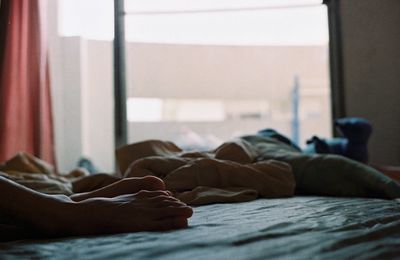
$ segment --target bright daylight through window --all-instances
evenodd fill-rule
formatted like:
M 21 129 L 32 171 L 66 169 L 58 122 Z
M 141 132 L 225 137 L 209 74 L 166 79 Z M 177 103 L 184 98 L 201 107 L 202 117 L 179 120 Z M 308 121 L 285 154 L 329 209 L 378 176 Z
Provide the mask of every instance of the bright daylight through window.
M 152 138 L 172 140 L 184 147 L 206 149 L 237 135 L 252 133 L 264 128 L 273 128 L 287 135 L 301 145 L 313 135 L 330 136 L 330 106 L 327 9 L 320 1 L 274 1 L 268 0 L 244 1 L 186 0 L 152 1 L 129 0 L 125 2 L 126 13 L 126 32 L 129 142 Z
M 318 0 L 125 0 L 125 31 L 127 99 L 128 143 L 145 139 L 161 139 L 173 141 L 182 147 L 207 149 L 235 136 L 253 133 L 265 128 L 273 128 L 290 137 L 301 146 L 313 135 L 331 137 L 331 112 L 330 104 L 328 30 L 327 7 Z M 87 78 L 97 78 L 97 87 L 107 81 L 99 79 L 108 73 L 101 72 L 100 66 L 105 66 L 106 60 L 112 65 L 112 57 L 97 61 L 104 51 L 96 50 L 107 43 L 111 51 L 113 35 L 113 0 L 62 0 L 59 5 L 60 11 L 59 33 L 64 36 L 79 35 L 87 40 L 87 51 L 92 52 L 89 71 L 96 71 L 96 75 Z

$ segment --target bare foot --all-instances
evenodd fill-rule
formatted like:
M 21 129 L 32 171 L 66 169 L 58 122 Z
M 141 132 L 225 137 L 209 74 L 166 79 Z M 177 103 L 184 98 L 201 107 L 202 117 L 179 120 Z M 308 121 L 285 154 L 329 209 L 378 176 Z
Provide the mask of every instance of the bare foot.
M 80 193 L 92 191 L 109 185 L 120 180 L 121 180 L 121 178 L 105 173 L 98 173 L 96 174 L 84 177 L 72 183 L 72 188 L 74 193 Z
M 144 190 L 134 193 L 127 190 L 129 194 L 117 196 L 111 198 L 101 197 L 89 198 L 76 202 L 63 195 L 48 195 L 34 191 L 0 176 L 0 216 L 8 216 L 12 221 L 8 224 L 20 227 L 26 230 L 29 234 L 45 236 L 88 235 L 142 231 L 157 231 L 181 228 L 187 227 L 187 219 L 193 214 L 192 209 L 182 202 L 171 196 L 169 192 L 161 190 L 157 191 L 148 191 Z M 136 186 L 127 186 L 127 188 L 143 189 L 143 185 L 157 189 L 165 188 L 162 181 L 154 177 L 147 177 L 146 181 L 135 182 Z M 96 191 L 98 195 L 106 195 L 113 196 L 113 192 L 123 191 L 123 184 L 120 191 L 116 185 L 108 189 Z M 89 195 L 97 195 L 93 193 Z
M 134 161 L 127 169 L 124 174 L 124 178 L 131 177 L 141 177 L 150 175 L 159 177 L 164 178 L 169 173 L 193 160 L 192 158 L 167 157 L 156 156 L 151 156 Z
M 188 223 L 187 220 L 193 213 L 192 209 L 182 202 L 172 196 L 166 191 L 146 191 L 142 190 L 135 194 L 123 195 L 111 198 L 91 198 L 73 204 L 70 211 L 65 210 L 67 223 L 60 225 L 67 229 L 61 230 L 55 230 L 55 232 L 64 233 L 71 235 L 91 235 L 115 233 L 135 232 L 140 231 L 160 231 L 183 228 L 187 227 Z
M 82 193 L 78 193 L 71 196 L 70 198 L 75 201 L 80 201 L 96 197 L 113 197 L 122 195 L 127 194 L 131 194 L 136 193 L 142 190 L 152 191 L 161 190 L 165 190 L 166 188 L 164 182 L 160 179 L 156 177 L 152 176 L 147 176 L 143 177 L 135 177 L 122 179 L 102 188 L 93 191 Z

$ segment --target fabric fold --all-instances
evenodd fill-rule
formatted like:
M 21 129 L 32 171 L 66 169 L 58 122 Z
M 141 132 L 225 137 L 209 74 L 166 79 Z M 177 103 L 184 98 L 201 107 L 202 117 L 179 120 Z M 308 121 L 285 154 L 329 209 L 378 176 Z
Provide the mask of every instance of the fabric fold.
M 121 148 L 117 151 L 118 157 L 123 159 L 120 169 L 126 169 L 123 177 L 141 177 L 147 175 L 153 175 L 163 179 L 168 189 L 174 192 L 176 196 L 186 203 L 194 205 L 224 202 L 233 202 L 248 201 L 259 197 L 272 198 L 293 196 L 295 189 L 295 181 L 289 164 L 275 160 L 255 161 L 258 156 L 257 151 L 253 149 L 251 144 L 241 139 L 234 140 L 223 144 L 215 150 L 201 153 L 185 152 L 175 145 L 169 142 L 152 140 L 145 142 L 135 143 Z M 128 157 L 131 161 L 127 161 Z

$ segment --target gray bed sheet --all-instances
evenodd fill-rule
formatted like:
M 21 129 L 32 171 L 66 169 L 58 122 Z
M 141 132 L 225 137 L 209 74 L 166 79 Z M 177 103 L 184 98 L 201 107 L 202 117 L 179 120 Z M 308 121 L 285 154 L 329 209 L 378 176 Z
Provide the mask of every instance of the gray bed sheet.
M 233 204 L 218 204 L 196 207 L 194 215 L 190 220 L 190 228 L 168 232 L 144 232 L 93 237 L 85 237 L 35 241 L 22 241 L 0 244 L 0 258 L 24 257 L 29 258 L 86 259 L 115 259 L 120 258 L 135 259 L 300 259 L 381 259 L 400 258 L 400 203 L 395 200 L 319 197 L 311 196 L 309 197 L 296 197 L 284 199 L 261 199 L 250 202 Z

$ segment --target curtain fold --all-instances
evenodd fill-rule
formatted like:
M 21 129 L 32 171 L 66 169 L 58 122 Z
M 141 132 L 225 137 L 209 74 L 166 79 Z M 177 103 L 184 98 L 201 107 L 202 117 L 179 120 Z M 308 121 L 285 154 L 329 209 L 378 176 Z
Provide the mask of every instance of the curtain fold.
M 54 164 L 53 126 L 52 117 L 48 61 L 45 35 L 40 18 L 40 0 L 3 0 L 1 4 L 1 20 L 3 45 L 1 50 L 0 79 L 0 162 L 8 159 L 20 151 L 27 152 Z

